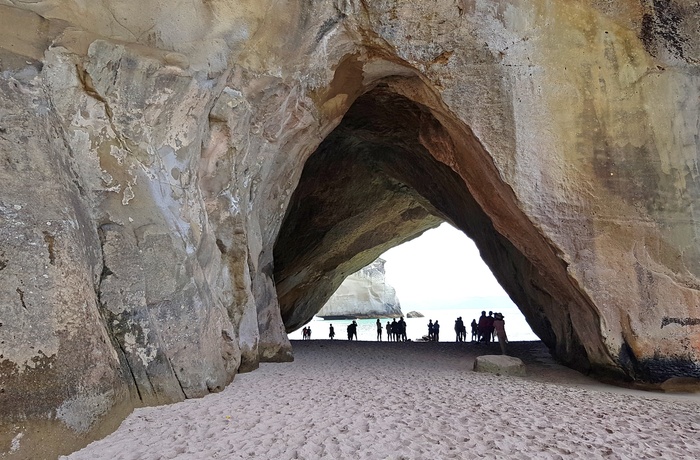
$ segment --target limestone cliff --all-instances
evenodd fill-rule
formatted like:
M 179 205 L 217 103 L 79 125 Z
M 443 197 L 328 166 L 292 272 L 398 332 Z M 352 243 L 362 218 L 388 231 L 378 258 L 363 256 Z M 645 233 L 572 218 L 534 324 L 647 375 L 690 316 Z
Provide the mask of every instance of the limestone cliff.
M 378 258 L 369 265 L 347 277 L 323 306 L 317 315 L 325 319 L 342 318 L 375 318 L 398 317 L 402 316 L 399 300 L 393 287 L 385 282 L 385 259 Z
M 660 382 L 673 377 L 700 377 L 700 139 L 700 7 L 697 2 L 636 0 L 438 0 L 429 2 L 333 0 L 279 2 L 270 0 L 115 1 L 0 0 L 0 433 L 0 453 L 19 458 L 49 458 L 74 449 L 111 430 L 135 406 L 176 401 L 220 390 L 240 371 L 253 369 L 261 362 L 293 358 L 285 333 L 310 320 L 345 278 L 392 247 L 445 220 L 466 232 L 532 327 L 558 358 L 576 368 L 637 381 Z

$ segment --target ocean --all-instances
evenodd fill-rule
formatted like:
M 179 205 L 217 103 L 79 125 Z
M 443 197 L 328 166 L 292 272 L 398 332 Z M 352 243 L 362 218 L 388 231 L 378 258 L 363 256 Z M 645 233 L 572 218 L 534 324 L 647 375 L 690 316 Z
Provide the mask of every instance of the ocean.
M 487 302 L 470 302 L 462 307 L 456 306 L 451 308 L 416 310 L 425 315 L 421 318 L 404 318 L 407 324 L 407 338 L 416 341 L 429 333 L 427 325 L 429 320 L 438 321 L 440 325 L 440 341 L 455 341 L 456 337 L 454 329 L 455 320 L 461 316 L 467 329 L 467 340 L 470 339 L 471 331 L 470 324 L 473 318 L 478 320 L 482 310 L 499 312 L 504 315 L 506 333 L 509 341 L 537 341 L 541 340 L 533 332 L 520 311 L 507 297 L 505 300 L 489 298 Z M 312 332 L 311 339 L 328 339 L 329 325 L 333 325 L 337 340 L 347 340 L 347 333 L 346 328 L 353 320 L 325 320 L 319 317 L 315 317 L 305 326 L 311 328 Z M 376 318 L 374 319 L 362 319 L 356 320 L 358 325 L 358 341 L 376 341 Z M 302 340 L 302 329 L 287 334 L 290 340 Z M 386 341 L 386 322 L 392 319 L 380 319 L 383 326 L 383 334 L 382 339 Z

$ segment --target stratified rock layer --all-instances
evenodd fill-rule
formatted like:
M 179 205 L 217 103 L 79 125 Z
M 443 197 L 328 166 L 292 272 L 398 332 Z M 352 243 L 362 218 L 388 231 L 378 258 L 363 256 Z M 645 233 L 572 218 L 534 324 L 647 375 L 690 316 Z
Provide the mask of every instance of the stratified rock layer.
M 578 368 L 649 382 L 700 377 L 700 182 L 698 127 L 700 123 L 700 6 L 688 1 L 466 1 L 402 2 L 397 0 L 288 2 L 266 0 L 156 1 L 48 2 L 0 2 L 0 451 L 19 458 L 48 458 L 74 449 L 110 430 L 132 407 L 196 397 L 223 388 L 239 371 L 255 369 L 259 362 L 292 359 L 285 333 L 309 320 L 343 278 L 387 250 L 446 219 L 474 239 L 485 261 L 542 339 L 560 359 Z
M 399 300 L 393 287 L 385 282 L 385 259 L 378 258 L 370 264 L 347 277 L 323 306 L 315 315 L 328 319 L 336 318 L 389 317 L 398 317 L 402 316 Z

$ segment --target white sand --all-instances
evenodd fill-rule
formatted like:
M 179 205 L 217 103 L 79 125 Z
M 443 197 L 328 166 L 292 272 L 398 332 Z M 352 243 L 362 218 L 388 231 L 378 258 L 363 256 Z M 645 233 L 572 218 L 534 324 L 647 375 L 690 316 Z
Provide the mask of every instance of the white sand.
M 529 378 L 495 376 L 471 372 L 474 355 L 496 353 L 497 345 L 488 350 L 474 344 L 388 343 L 311 341 L 294 343 L 296 362 L 287 364 L 266 364 L 252 373 L 237 376 L 233 384 L 221 393 L 168 406 L 136 410 L 115 433 L 66 458 L 75 459 L 317 459 L 441 459 L 446 458 L 553 459 L 563 458 L 668 459 L 700 459 L 700 396 L 659 394 L 627 390 L 600 384 L 553 363 L 541 345 L 515 344 L 512 350 L 527 363 Z

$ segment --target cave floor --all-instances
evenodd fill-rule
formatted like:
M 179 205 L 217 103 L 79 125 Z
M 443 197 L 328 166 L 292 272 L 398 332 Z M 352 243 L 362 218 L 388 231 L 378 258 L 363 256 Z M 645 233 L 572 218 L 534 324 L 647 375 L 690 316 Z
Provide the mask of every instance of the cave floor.
M 555 363 L 540 342 L 509 343 L 510 353 L 526 362 L 528 376 L 523 378 L 477 373 L 471 370 L 476 355 L 497 353 L 498 345 L 439 343 L 388 343 L 315 340 L 293 342 L 296 357 L 294 363 L 264 364 L 254 372 L 237 376 L 233 384 L 220 393 L 167 406 L 139 409 L 129 416 L 115 433 L 66 458 L 75 459 L 211 459 L 277 459 L 354 458 L 367 459 L 484 458 L 539 459 L 572 458 L 700 458 L 700 395 L 651 393 L 605 385 Z

